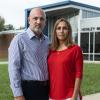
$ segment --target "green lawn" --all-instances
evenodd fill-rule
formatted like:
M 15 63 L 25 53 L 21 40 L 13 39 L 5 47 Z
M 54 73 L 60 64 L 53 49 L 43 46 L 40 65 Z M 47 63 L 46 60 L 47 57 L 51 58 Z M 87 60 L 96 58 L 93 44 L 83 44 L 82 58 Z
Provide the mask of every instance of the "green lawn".
M 84 64 L 84 72 L 82 84 L 82 94 L 85 95 L 91 94 L 94 93 L 100 92 L 100 64 Z M 9 80 L 8 76 L 7 65 L 0 65 L 0 100 L 13 100 L 13 98 L 11 90 L 9 86 Z
M 84 72 L 83 76 L 82 89 L 83 95 L 86 95 L 95 93 L 100 92 L 100 64 L 84 64 Z
M 0 63 L 0 100 L 13 100 L 11 89 L 10 90 L 9 83 L 8 72 L 7 65 L 1 65 Z

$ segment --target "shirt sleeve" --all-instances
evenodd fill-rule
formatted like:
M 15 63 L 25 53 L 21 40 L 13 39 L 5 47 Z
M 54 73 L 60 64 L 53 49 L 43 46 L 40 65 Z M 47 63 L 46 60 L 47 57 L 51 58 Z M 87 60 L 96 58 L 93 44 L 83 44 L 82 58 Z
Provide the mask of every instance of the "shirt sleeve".
M 10 45 L 8 51 L 8 69 L 10 81 L 10 85 L 15 98 L 17 96 L 22 96 L 23 95 L 21 85 L 21 77 L 20 73 L 21 67 L 21 50 L 19 46 L 19 43 L 18 36 L 15 36 Z
M 80 47 L 78 47 L 76 51 L 75 66 L 76 72 L 76 78 L 78 78 L 82 79 L 83 73 L 83 58 L 82 51 Z

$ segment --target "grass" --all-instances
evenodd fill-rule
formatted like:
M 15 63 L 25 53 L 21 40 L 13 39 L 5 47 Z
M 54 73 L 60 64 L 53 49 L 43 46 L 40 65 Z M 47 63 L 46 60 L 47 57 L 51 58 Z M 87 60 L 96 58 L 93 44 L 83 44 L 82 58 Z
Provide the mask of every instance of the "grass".
M 86 95 L 95 93 L 100 92 L 100 85 L 99 87 L 100 83 L 100 64 L 84 64 L 84 73 L 83 78 L 82 85 L 81 89 L 82 87 L 82 95 Z M 4 65 L 0 65 L 0 100 L 13 100 L 13 97 L 12 92 L 9 86 L 9 82 L 8 73 L 7 66 L 5 63 Z
M 82 94 L 85 95 L 91 94 L 95 93 L 100 92 L 100 64 L 84 64 L 84 71 L 83 75 L 82 88 Z
M 9 81 L 8 74 L 7 65 L 0 65 L 0 100 L 13 100 L 13 98 L 11 90 L 9 85 Z

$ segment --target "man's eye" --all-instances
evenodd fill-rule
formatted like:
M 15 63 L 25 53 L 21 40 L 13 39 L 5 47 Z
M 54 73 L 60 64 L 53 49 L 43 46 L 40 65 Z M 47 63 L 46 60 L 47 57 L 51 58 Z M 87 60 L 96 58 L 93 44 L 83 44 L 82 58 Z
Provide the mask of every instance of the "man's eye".
M 37 17 L 32 18 L 35 20 L 36 20 L 39 18 Z
M 45 19 L 42 17 L 39 19 L 43 21 Z
M 45 19 L 42 17 L 38 18 L 40 17 L 34 17 L 33 20 L 38 20 L 38 19 L 42 21 Z

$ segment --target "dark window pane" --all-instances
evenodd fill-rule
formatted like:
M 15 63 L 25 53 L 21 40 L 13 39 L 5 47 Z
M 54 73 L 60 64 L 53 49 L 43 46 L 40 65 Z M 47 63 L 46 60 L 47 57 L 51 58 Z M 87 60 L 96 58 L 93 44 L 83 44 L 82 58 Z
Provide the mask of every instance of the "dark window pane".
M 90 33 L 90 53 L 93 53 L 93 33 Z
M 83 58 L 84 60 L 88 60 L 88 54 L 83 54 Z
M 100 61 L 100 55 L 95 55 L 95 59 L 96 61 Z
M 83 53 L 88 53 L 89 43 L 89 33 L 82 33 L 81 36 L 81 40 L 80 38 L 81 42 L 81 48 L 83 49 Z
M 100 53 L 100 32 L 96 32 L 95 35 L 95 53 Z

